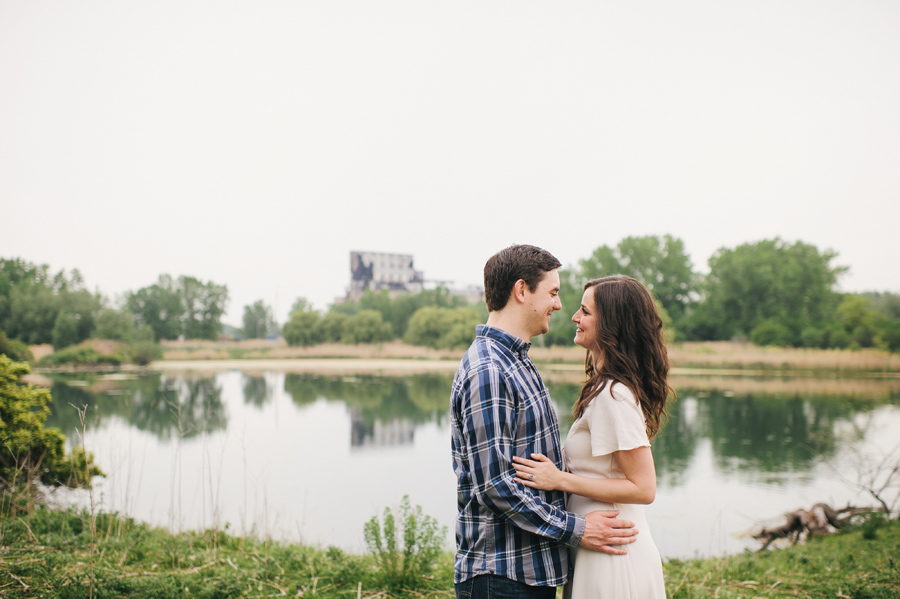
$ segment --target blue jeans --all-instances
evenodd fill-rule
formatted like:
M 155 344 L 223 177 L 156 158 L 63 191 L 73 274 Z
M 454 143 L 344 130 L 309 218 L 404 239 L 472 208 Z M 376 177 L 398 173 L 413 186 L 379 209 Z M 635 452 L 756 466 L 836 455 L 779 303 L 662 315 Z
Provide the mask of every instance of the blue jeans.
M 457 599 L 554 599 L 556 595 L 556 587 L 530 586 L 501 576 L 491 575 L 479 575 L 463 582 L 455 584 L 456 595 Z

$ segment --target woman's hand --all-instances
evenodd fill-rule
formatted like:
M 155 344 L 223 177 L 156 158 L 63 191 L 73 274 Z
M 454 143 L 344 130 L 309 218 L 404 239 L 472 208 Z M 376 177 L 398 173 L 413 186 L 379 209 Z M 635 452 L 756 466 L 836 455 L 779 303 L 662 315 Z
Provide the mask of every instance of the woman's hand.
M 544 455 L 538 453 L 531 455 L 531 460 L 514 456 L 513 465 L 517 473 L 517 480 L 528 487 L 543 490 L 555 490 L 560 489 L 563 482 L 564 473 L 560 471 L 552 461 Z

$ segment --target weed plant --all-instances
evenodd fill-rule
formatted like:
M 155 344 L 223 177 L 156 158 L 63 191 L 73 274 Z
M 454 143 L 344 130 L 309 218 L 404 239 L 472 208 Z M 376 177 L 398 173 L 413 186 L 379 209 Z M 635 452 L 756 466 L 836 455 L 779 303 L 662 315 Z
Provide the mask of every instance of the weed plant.
M 364 533 L 367 545 L 375 557 L 378 565 L 377 579 L 380 584 L 391 590 L 416 589 L 431 575 L 442 549 L 442 541 L 446 535 L 446 527 L 441 527 L 434 518 L 424 515 L 420 506 L 410 507 L 409 496 L 404 496 L 396 514 L 389 508 L 385 508 L 383 525 L 375 516 L 364 525 Z

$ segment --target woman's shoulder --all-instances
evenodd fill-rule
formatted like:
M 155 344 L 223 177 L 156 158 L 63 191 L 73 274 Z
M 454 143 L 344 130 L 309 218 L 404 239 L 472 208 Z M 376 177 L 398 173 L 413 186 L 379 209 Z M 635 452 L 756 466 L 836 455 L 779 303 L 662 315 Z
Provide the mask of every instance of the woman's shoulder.
M 600 414 L 615 415 L 619 418 L 636 418 L 643 422 L 645 417 L 635 395 L 627 385 L 611 381 L 595 397 L 593 401 L 595 418 L 600 417 Z
M 596 397 L 604 400 L 625 401 L 635 402 L 636 400 L 634 394 L 628 386 L 616 381 L 608 381 L 601 391 Z
M 597 456 L 607 454 L 615 451 L 632 449 L 639 446 L 649 446 L 646 430 L 644 415 L 631 390 L 623 384 L 609 382 L 593 399 L 589 409 L 585 411 L 586 426 L 591 431 L 592 447 L 592 455 Z

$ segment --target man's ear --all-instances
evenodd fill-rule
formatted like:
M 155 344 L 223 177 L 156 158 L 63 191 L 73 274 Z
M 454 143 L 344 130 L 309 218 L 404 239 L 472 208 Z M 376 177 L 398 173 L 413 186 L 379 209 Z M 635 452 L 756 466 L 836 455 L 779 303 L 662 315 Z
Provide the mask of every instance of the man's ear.
M 516 281 L 513 287 L 512 294 L 514 299 L 520 303 L 524 303 L 525 299 L 525 292 L 527 288 L 527 284 L 522 278 Z

